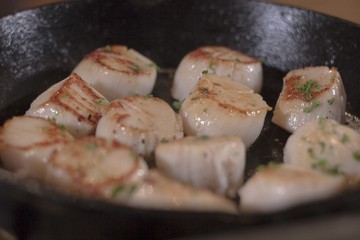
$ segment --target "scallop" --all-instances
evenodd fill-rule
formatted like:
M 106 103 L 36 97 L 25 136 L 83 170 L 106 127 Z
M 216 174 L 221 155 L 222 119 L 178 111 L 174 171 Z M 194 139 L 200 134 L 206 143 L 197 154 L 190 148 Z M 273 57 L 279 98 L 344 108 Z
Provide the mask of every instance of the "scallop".
M 345 90 L 339 73 L 336 68 L 330 68 L 323 66 L 317 67 L 309 67 L 293 70 L 288 73 L 283 80 L 283 88 L 277 101 L 272 120 L 273 123 L 292 133 L 298 128 L 305 123 L 322 117 L 325 118 L 333 119 L 343 124 L 345 118 L 346 96 Z
M 183 137 L 183 131 L 181 118 L 165 101 L 159 98 L 150 95 L 148 96 L 134 96 L 112 101 L 107 112 L 99 121 L 96 131 L 96 136 L 115 140 L 128 145 L 135 149 L 137 153 L 147 158 L 151 156 L 157 144 L 161 141 L 169 141 Z
M 234 81 L 242 83 L 252 89 L 256 92 L 260 92 L 263 80 L 262 77 L 262 65 L 260 61 L 254 58 L 235 50 L 221 46 L 202 46 L 187 54 L 181 61 L 176 70 L 173 83 L 171 90 L 172 96 L 182 102 L 186 98 L 198 81 L 204 71 L 205 72 L 229 77 Z
M 148 174 L 143 177 L 141 181 L 136 184 L 123 186 L 122 184 L 117 188 L 114 189 L 113 201 L 122 204 L 142 208 L 169 210 L 171 210 L 205 211 L 231 213 L 237 213 L 237 208 L 234 202 L 224 197 L 218 195 L 208 190 L 204 190 L 196 189 L 190 186 L 175 180 L 163 174 L 155 169 L 151 169 Z
M 64 80 L 52 86 L 36 98 L 31 104 L 25 115 L 46 118 L 64 127 L 75 137 L 80 137 L 85 135 L 89 135 L 94 133 L 98 122 L 109 103 L 104 97 L 76 74 L 72 74 Z
M 259 94 L 254 93 L 251 89 L 226 77 L 222 77 L 212 74 L 204 74 L 190 94 L 184 101 L 181 106 L 179 113 L 183 121 L 184 131 L 186 135 L 204 136 L 237 136 L 241 137 L 247 149 L 257 139 L 263 127 L 265 117 L 270 108 Z
M 310 169 L 306 169 L 284 164 L 278 165 L 271 165 L 259 170 L 249 179 L 239 191 L 240 201 L 240 211 L 250 213 L 268 213 L 287 209 L 298 205 L 321 200 L 326 199 L 342 192 L 346 186 L 345 179 L 340 176 L 333 176 L 321 173 Z
M 146 95 L 151 93 L 155 83 L 157 74 L 156 69 L 156 64 L 146 57 L 135 50 L 122 45 L 111 45 L 96 50 L 87 55 L 75 68 L 72 72 L 76 73 L 89 83 L 110 101 L 115 99 L 122 98 L 133 95 Z
M 75 140 L 75 141 L 63 147 L 61 151 L 54 151 L 49 160 L 45 175 L 46 183 L 61 191 L 67 192 L 82 196 L 98 197 L 104 199 L 111 199 L 113 194 L 114 188 L 122 184 L 130 184 L 141 180 L 148 170 L 147 166 L 143 159 L 138 155 L 129 147 L 121 144 L 117 142 L 91 136 L 86 136 Z
M 155 154 L 155 159 L 157 168 L 168 175 L 183 182 L 198 188 L 207 188 L 221 195 L 228 196 L 232 198 L 236 197 L 237 191 L 243 182 L 246 150 L 243 142 L 240 137 L 232 136 L 208 137 L 198 137 L 190 136 L 174 141 L 161 143 L 156 147 Z
M 288 139 L 285 145 L 284 152 L 284 161 L 288 164 L 309 168 L 332 174 L 342 174 L 351 177 L 360 177 L 360 134 L 356 131 L 331 119 L 320 118 L 320 119 L 309 122 L 298 128 Z
M 45 168 L 50 156 L 53 151 L 61 149 L 64 145 L 73 140 L 73 138 L 61 125 L 57 125 L 52 122 L 42 118 L 27 116 L 16 116 L 6 121 L 0 129 L 0 155 L 3 167 L 8 170 L 16 172 L 24 176 L 37 179 L 42 180 L 44 174 Z

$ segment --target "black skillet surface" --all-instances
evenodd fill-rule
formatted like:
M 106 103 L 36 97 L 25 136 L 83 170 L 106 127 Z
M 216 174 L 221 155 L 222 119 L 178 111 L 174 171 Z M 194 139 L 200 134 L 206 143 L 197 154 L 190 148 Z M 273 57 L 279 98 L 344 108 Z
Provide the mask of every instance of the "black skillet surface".
M 145 0 L 101 1 L 91 0 L 51 5 L 21 12 L 0 19 L 0 124 L 11 116 L 23 114 L 35 97 L 52 84 L 66 77 L 83 56 L 96 48 L 110 44 L 122 44 L 138 50 L 156 62 L 164 70 L 173 70 L 185 54 L 201 45 L 224 45 L 241 51 L 264 60 L 264 88 L 261 94 L 273 108 L 282 85 L 282 78 L 287 71 L 304 66 L 317 65 L 336 66 L 342 75 L 348 98 L 347 113 L 351 116 L 360 116 L 360 60 L 360 26 L 331 17 L 304 10 L 254 1 L 228 0 Z M 152 239 L 183 238 L 205 234 L 212 235 L 230 231 L 237 236 L 250 232 L 256 235 L 261 229 L 284 228 L 290 225 L 296 230 L 301 221 L 311 232 L 319 223 L 344 216 L 360 216 L 360 191 L 350 191 L 331 199 L 304 205 L 270 215 L 240 215 L 236 216 L 214 213 L 174 212 L 138 209 L 112 205 L 101 201 L 80 199 L 59 193 L 33 182 L 19 179 L 6 171 L 0 169 L 0 226 L 22 239 Z M 289 134 L 270 123 L 271 113 L 267 117 L 262 135 L 248 151 L 247 178 L 258 164 L 274 161 L 282 162 L 282 149 Z M 164 71 L 159 75 L 154 94 L 170 102 L 171 73 Z M 316 229 L 324 234 L 328 232 L 326 228 Z M 276 232 L 271 233 L 276 238 Z

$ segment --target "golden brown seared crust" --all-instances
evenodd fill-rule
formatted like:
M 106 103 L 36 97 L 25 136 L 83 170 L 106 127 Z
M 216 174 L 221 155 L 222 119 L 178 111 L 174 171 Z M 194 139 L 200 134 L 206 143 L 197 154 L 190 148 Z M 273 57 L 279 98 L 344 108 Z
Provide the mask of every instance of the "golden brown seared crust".
M 234 50 L 230 49 L 226 47 L 218 46 L 204 46 L 198 48 L 190 53 L 188 54 L 189 58 L 198 59 L 214 60 L 215 62 L 228 63 L 238 63 L 250 64 L 254 63 L 259 62 L 258 60 L 249 56 L 243 54 Z M 227 58 L 223 56 L 231 52 L 239 56 L 239 58 L 228 58 Z M 241 56 L 242 59 L 240 59 Z
M 85 122 L 91 125 L 96 125 L 99 120 L 102 116 L 101 110 L 102 106 L 96 102 L 102 97 L 98 93 L 93 90 L 90 85 L 83 80 L 75 73 L 74 73 L 68 77 L 60 88 L 52 95 L 50 99 L 42 104 L 39 108 L 48 104 L 53 104 L 58 106 L 62 109 L 66 111 L 76 117 L 79 122 Z M 77 91 L 73 90 L 77 86 L 81 91 L 85 93 L 86 98 L 79 95 Z
M 91 59 L 94 63 L 98 64 L 105 69 L 110 70 L 116 72 L 123 73 L 127 75 L 151 75 L 151 71 L 146 68 L 140 67 L 138 64 L 123 55 L 129 50 L 126 46 L 115 45 L 117 46 L 108 46 L 104 48 L 100 48 L 92 52 L 85 57 L 87 59 Z M 111 60 L 116 62 L 118 66 L 122 67 L 116 68 L 106 63 L 106 60 Z
M 39 147 L 47 147 L 58 144 L 65 144 L 73 140 L 73 138 L 67 131 L 56 124 L 50 121 L 39 117 L 27 116 L 18 116 L 10 119 L 6 121 L 2 127 L 0 127 L 0 149 L 10 149 L 8 148 L 17 149 L 23 151 L 27 151 Z M 40 128 L 41 133 L 47 136 L 44 141 L 33 142 L 33 144 L 24 146 L 17 146 L 9 143 L 4 139 L 4 135 L 6 131 L 6 128 L 11 127 L 10 125 L 12 120 L 16 120 L 16 118 L 22 118 L 35 119 L 39 121 L 43 121 L 44 127 Z
M 73 144 L 65 146 L 61 151 L 54 151 L 49 160 L 49 164 L 54 168 L 66 172 L 68 176 L 70 176 L 78 189 L 83 193 L 93 195 L 102 195 L 102 188 L 116 184 L 118 185 L 130 179 L 139 168 L 140 164 L 140 158 L 131 148 L 116 141 L 112 141 L 92 136 L 86 136 L 76 140 Z M 90 171 L 103 161 L 105 157 L 109 156 L 112 152 L 122 150 L 128 151 L 129 155 L 133 160 L 133 165 L 130 170 L 125 173 L 126 174 L 108 176 L 104 177 L 103 181 L 93 182 L 86 179 Z M 57 158 L 69 157 L 64 164 L 64 162 L 59 162 Z

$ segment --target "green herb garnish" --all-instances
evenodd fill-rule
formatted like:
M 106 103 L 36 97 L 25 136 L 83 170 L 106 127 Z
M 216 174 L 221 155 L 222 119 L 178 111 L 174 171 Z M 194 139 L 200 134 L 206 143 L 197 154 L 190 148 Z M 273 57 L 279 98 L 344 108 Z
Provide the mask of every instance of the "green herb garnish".
M 175 101 L 174 100 L 172 104 L 175 110 L 179 110 L 181 107 L 182 103 L 180 101 L 176 100 Z
M 156 71 L 160 71 L 161 69 L 156 63 L 152 62 L 151 63 L 147 65 L 150 67 L 155 68 Z
M 109 105 L 109 103 L 105 98 L 100 98 L 98 99 L 94 102 L 98 105 L 106 105 L 104 106 Z
M 358 151 L 353 152 L 353 157 L 358 161 L 360 161 L 360 150 L 356 150 Z
M 137 73 L 141 71 L 141 67 L 139 65 L 135 64 L 132 65 L 128 67 L 133 71 Z
M 117 195 L 121 193 L 125 193 L 126 192 L 128 197 L 130 197 L 136 190 L 137 186 L 134 184 L 127 185 L 125 184 L 121 184 L 117 186 L 113 189 L 111 196 L 112 195 L 113 198 L 117 196 Z
M 89 143 L 85 145 L 85 149 L 89 151 L 93 151 L 97 150 L 98 146 L 96 143 Z
M 342 144 L 343 143 L 346 143 L 350 141 L 350 140 L 349 136 L 345 133 L 344 133 L 341 139 Z
M 313 111 L 313 110 L 319 106 L 320 106 L 320 103 L 316 101 L 314 101 L 314 103 L 313 101 L 309 107 L 304 107 L 303 110 L 305 113 L 309 113 Z
M 106 51 L 111 51 L 112 49 L 110 45 L 105 45 L 107 46 L 103 47 L 103 50 Z
M 213 73 L 215 73 L 216 61 L 214 58 L 211 58 L 208 68 L 211 70 L 212 70 Z
M 320 88 L 320 84 L 313 80 L 307 80 L 302 86 L 298 87 L 297 86 L 295 87 L 297 91 L 298 91 L 302 94 L 305 99 L 305 100 L 310 101 L 312 98 L 313 89 L 318 89 Z M 298 85 L 298 82 L 297 83 Z
M 329 105 L 332 105 L 333 104 L 335 99 L 333 98 L 328 100 L 327 101 Z

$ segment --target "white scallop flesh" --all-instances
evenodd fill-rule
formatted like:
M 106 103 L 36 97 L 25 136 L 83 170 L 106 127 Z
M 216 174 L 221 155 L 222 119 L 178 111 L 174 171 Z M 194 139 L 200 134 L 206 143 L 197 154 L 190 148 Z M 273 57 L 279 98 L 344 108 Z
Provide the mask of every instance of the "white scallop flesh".
M 245 144 L 247 148 L 257 139 L 263 127 L 265 117 L 270 108 L 259 94 L 255 93 L 250 89 L 240 83 L 235 82 L 226 77 L 222 77 L 212 74 L 204 74 L 190 94 L 184 101 L 181 106 L 179 113 L 183 119 L 184 132 L 186 135 L 205 136 L 221 136 L 225 135 L 234 136 L 240 136 Z
M 153 152 L 157 144 L 161 141 L 169 141 L 183 137 L 182 121 L 180 117 L 166 102 L 159 98 L 151 96 L 132 96 L 121 99 L 112 101 L 109 106 L 109 109 L 99 121 L 96 131 L 96 136 L 116 140 L 133 148 L 140 154 L 145 157 L 149 157 Z
M 345 190 L 346 182 L 344 178 L 340 176 L 333 176 L 325 174 L 309 169 L 305 169 L 283 164 L 276 166 L 268 166 L 257 172 L 249 179 L 239 191 L 240 201 L 240 212 L 257 213 L 268 213 L 287 209 L 299 205 L 332 197 L 344 190 Z
M 123 204 L 140 208 L 144 208 L 168 210 L 179 210 L 202 211 L 237 213 L 237 207 L 233 201 L 207 190 L 201 189 L 197 189 L 166 176 L 157 170 L 153 169 L 136 184 L 126 187 L 124 191 L 120 191 L 114 196 L 113 201 Z
M 336 68 L 321 67 L 308 67 L 291 71 L 287 74 L 283 80 L 283 88 L 277 101 L 272 120 L 271 121 L 289 132 L 293 132 L 299 127 L 305 123 L 322 117 L 325 118 L 333 119 L 343 124 L 345 118 L 346 96 L 345 90 L 339 73 Z
M 155 84 L 157 74 L 156 70 L 156 66 L 152 61 L 135 50 L 121 45 L 112 45 L 101 48 L 94 51 L 89 54 L 77 65 L 73 71 L 79 75 L 102 94 L 110 101 L 115 99 L 122 98 L 136 94 L 141 95 L 146 95 L 151 93 Z
M 263 80 L 262 65 L 259 60 L 232 49 L 221 46 L 203 46 L 187 54 L 181 61 L 175 72 L 174 79 L 171 91 L 173 98 L 183 101 L 189 94 L 204 72 L 230 77 L 234 81 L 242 83 L 252 89 L 256 92 L 260 92 Z
M 111 199 L 114 193 L 114 189 L 121 185 L 130 184 L 137 182 L 147 173 L 148 169 L 145 161 L 130 148 L 117 142 L 91 136 L 86 136 L 75 140 L 75 141 L 67 145 L 60 151 L 55 151 L 50 158 L 48 164 L 45 176 L 47 184 L 61 191 L 67 192 L 82 196 L 87 196 Z
M 335 120 L 327 119 L 318 119 L 307 123 L 300 127 L 289 137 L 285 145 L 284 152 L 284 162 L 288 164 L 309 168 L 332 174 L 343 174 L 347 176 L 356 178 L 360 177 L 360 134 L 356 131 L 344 125 L 339 124 Z
M 8 170 L 16 172 L 23 176 L 42 180 L 47 162 L 50 156 L 53 151 L 61 149 L 64 145 L 73 140 L 73 137 L 64 129 L 49 121 L 42 118 L 26 116 L 19 116 L 8 119 L 0 129 L 0 157 L 4 168 Z
M 45 118 L 55 122 L 60 125 L 64 126 L 74 137 L 78 137 L 92 134 L 94 133 L 98 122 L 109 103 L 104 97 L 76 74 L 72 74 L 64 80 L 52 86 L 40 95 L 32 102 L 30 107 L 25 114 L 26 115 Z
M 174 141 L 161 143 L 156 147 L 155 154 L 155 159 L 157 168 L 168 175 L 183 182 L 198 188 L 207 188 L 219 194 L 234 198 L 243 182 L 246 150 L 243 142 L 240 137 L 232 136 L 208 137 L 198 137 L 190 136 Z

